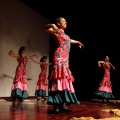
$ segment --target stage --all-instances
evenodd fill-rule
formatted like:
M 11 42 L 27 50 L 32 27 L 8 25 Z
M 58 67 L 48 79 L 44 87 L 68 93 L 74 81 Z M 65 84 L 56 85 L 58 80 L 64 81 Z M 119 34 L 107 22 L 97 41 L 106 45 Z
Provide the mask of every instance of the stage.
M 81 102 L 80 105 L 70 105 L 67 107 L 73 111 L 70 113 L 68 113 L 54 114 L 52 110 L 53 109 L 51 105 L 47 105 L 46 101 L 44 100 L 37 101 L 36 99 L 27 99 L 22 102 L 18 101 L 15 101 L 15 102 L 3 100 L 1 98 L 0 103 L 0 120 L 69 120 L 73 118 L 74 117 L 78 118 L 85 117 L 92 117 L 97 120 L 100 119 L 104 118 L 113 117 L 115 116 L 115 114 L 106 112 L 103 110 L 112 109 L 120 109 L 120 104 L 119 100 L 115 100 L 108 103 L 104 103 L 101 101 L 93 99 L 94 100 L 86 101 L 79 101 Z

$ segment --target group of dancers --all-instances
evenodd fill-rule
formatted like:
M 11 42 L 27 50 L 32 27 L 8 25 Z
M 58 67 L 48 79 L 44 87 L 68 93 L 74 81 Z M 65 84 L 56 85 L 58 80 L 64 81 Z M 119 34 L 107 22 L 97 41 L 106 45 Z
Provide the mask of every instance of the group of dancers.
M 47 77 L 46 74 L 48 65 L 51 65 L 51 63 L 47 63 L 47 56 L 42 56 L 40 60 L 41 61 L 38 61 L 34 60 L 34 57 L 39 57 L 35 54 L 30 56 L 24 56 L 24 55 L 26 51 L 26 47 L 23 47 L 23 46 L 18 50 L 18 54 L 16 54 L 12 51 L 14 50 L 10 50 L 8 54 L 9 55 L 12 57 L 16 58 L 18 62 L 18 65 L 16 69 L 15 76 L 13 82 L 11 94 L 12 100 L 15 101 L 17 99 L 21 101 L 23 101 L 23 98 L 27 98 L 28 96 L 27 80 L 26 73 L 26 65 L 28 60 L 32 60 L 35 63 L 39 64 L 41 68 L 41 72 L 40 72 L 38 80 L 36 84 L 35 95 L 37 96 L 37 100 L 40 100 L 40 96 L 41 97 L 45 100 L 46 100 L 45 95 L 46 97 L 47 83 L 47 79 L 46 81 Z
M 69 55 L 71 44 L 76 44 L 81 48 L 85 46 L 79 41 L 74 40 L 69 37 L 65 32 L 64 30 L 66 29 L 67 25 L 66 19 L 62 17 L 58 17 L 60 18 L 57 18 L 55 24 L 48 24 L 44 27 L 44 31 L 54 36 L 54 39 L 57 45 L 56 50 L 55 50 L 52 63 L 47 63 L 47 56 L 43 56 L 39 61 L 33 60 L 35 59 L 33 58 L 38 56 L 36 54 L 29 56 L 25 56 L 26 49 L 25 47 L 21 47 L 18 52 L 18 54 L 16 54 L 11 50 L 9 51 L 9 55 L 17 59 L 18 63 L 18 64 L 13 82 L 11 94 L 11 97 L 15 100 L 17 99 L 22 100 L 28 97 L 27 81 L 26 72 L 26 66 L 27 60 L 31 60 L 35 63 L 39 64 L 41 68 L 41 71 L 39 75 L 39 78 L 36 84 L 35 95 L 37 96 L 37 100 L 41 99 L 39 98 L 41 97 L 45 99 L 46 93 L 46 88 L 48 84 L 48 95 L 47 104 L 53 105 L 53 109 L 55 113 L 68 112 L 72 112 L 65 106 L 68 104 L 80 104 L 80 101 L 77 99 L 73 85 L 74 79 L 74 75 L 73 77 L 72 73 L 69 68 Z M 104 77 L 96 94 L 101 95 L 103 99 L 107 98 L 107 100 L 114 97 L 112 94 L 111 84 L 110 79 L 110 67 L 112 66 L 114 70 L 116 68 L 109 62 L 109 58 L 110 57 L 106 56 L 105 61 L 99 61 L 98 63 L 99 67 L 103 66 L 105 73 L 104 72 Z M 50 71 L 50 73 L 48 77 L 46 75 L 47 66 L 52 65 Z M 48 83 L 47 81 L 48 78 Z

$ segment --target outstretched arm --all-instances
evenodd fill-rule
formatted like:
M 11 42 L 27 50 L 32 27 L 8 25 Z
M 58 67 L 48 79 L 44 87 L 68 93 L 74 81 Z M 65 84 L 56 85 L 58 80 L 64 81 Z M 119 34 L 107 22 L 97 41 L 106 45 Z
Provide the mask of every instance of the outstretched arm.
M 19 57 L 19 55 L 14 53 L 13 50 L 10 50 L 8 54 L 8 55 L 12 57 L 17 58 Z
M 53 63 L 47 63 L 47 65 L 51 65 Z
M 115 70 L 117 69 L 109 62 L 110 66 Z
M 81 42 L 71 39 L 71 43 L 74 44 L 79 44 L 77 45 L 81 48 L 85 46 L 81 43 Z
M 43 63 L 38 61 L 37 61 L 32 58 L 31 59 L 34 63 L 41 64 Z
M 47 25 L 43 27 L 45 28 L 43 28 L 45 32 L 47 32 L 51 34 L 57 35 L 57 34 L 59 31 L 58 27 L 54 24 L 47 24 Z
M 27 59 L 32 59 L 34 57 L 38 58 L 37 57 L 37 55 L 35 54 L 28 56 Z
M 105 62 L 103 61 L 98 61 L 98 67 L 102 67 L 100 66 L 105 64 Z

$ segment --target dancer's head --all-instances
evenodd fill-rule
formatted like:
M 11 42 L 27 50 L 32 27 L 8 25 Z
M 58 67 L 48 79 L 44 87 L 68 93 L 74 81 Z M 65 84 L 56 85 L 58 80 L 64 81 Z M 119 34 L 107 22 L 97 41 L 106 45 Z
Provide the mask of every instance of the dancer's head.
M 25 54 L 26 50 L 26 47 L 23 46 L 19 48 L 18 53 L 21 58 L 22 54 Z
M 43 56 L 40 60 L 40 62 L 46 62 L 47 60 L 47 56 Z
M 56 24 L 58 27 L 59 28 L 64 30 L 67 26 L 67 23 L 65 18 L 63 17 L 58 17 L 56 20 Z
M 105 56 L 105 61 L 109 61 L 109 57 L 107 56 Z

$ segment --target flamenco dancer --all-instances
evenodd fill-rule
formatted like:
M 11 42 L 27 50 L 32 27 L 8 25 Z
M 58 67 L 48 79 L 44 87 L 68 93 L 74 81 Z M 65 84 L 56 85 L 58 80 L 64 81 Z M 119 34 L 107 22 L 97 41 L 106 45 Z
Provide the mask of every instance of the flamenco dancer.
M 109 62 L 109 58 L 110 57 L 106 56 L 104 61 L 98 61 L 98 67 L 103 67 L 104 73 L 102 81 L 101 81 L 97 92 L 95 92 L 95 94 L 101 96 L 103 102 L 109 102 L 109 100 L 115 98 L 112 93 L 112 85 L 110 79 L 110 70 L 112 66 L 113 70 L 115 70 L 115 67 Z
M 71 39 L 70 38 L 64 31 L 65 30 L 67 26 L 67 23 L 65 19 L 66 18 L 60 17 L 56 19 L 56 24 L 47 24 L 44 28 L 45 32 L 49 33 L 53 35 L 57 44 L 57 47 L 54 53 L 53 62 L 53 66 L 51 72 L 51 73 L 49 76 L 49 88 L 48 99 L 47 103 L 50 104 L 52 104 L 54 107 L 54 112 L 58 114 L 58 113 L 63 112 L 71 112 L 71 110 L 68 110 L 66 106 L 66 104 L 80 104 L 80 103 L 77 99 L 74 88 L 72 82 L 74 82 L 74 78 L 70 70 L 69 69 L 69 59 L 70 45 L 73 44 L 77 44 L 81 49 L 84 45 L 81 42 Z
M 32 57 L 36 56 L 35 54 L 28 57 L 24 55 L 26 52 L 26 48 L 23 46 L 19 48 L 18 53 L 19 54 L 16 54 L 12 51 L 14 50 L 10 50 L 8 54 L 9 55 L 12 57 L 16 58 L 17 62 L 18 60 L 18 65 L 16 69 L 15 76 L 13 82 L 12 88 L 10 89 L 12 89 L 11 94 L 12 100 L 15 101 L 17 99 L 21 101 L 23 101 L 23 98 L 27 98 L 28 96 L 27 80 L 26 73 L 26 68 L 27 60 L 32 58 Z
M 46 74 L 48 66 L 52 64 L 53 63 L 47 63 L 47 56 L 42 56 L 42 59 L 41 57 L 40 62 L 38 61 L 34 61 L 36 60 L 32 59 L 33 62 L 39 64 L 41 69 L 41 71 L 39 75 L 39 78 L 36 84 L 35 96 L 36 95 L 37 96 L 37 100 L 39 101 L 41 97 L 42 98 L 45 100 L 46 100 L 45 95 L 46 97 L 47 85 L 48 85 L 47 80 L 47 75 Z

